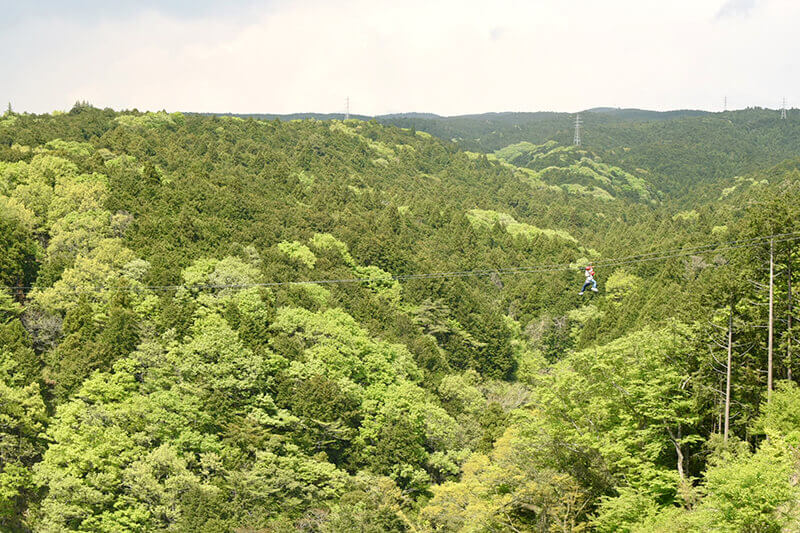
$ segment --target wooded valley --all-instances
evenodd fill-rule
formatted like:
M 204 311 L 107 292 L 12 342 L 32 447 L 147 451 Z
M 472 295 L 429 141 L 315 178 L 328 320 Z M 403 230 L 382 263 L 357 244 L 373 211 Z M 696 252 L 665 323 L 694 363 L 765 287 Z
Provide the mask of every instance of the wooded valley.
M 800 424 L 798 280 L 800 256 L 800 122 L 760 108 L 721 113 L 587 112 L 583 145 L 572 144 L 572 114 L 498 114 L 448 118 L 398 115 L 370 120 L 293 120 L 98 109 L 82 102 L 67 113 L 1 115 L 0 129 L 0 531 L 382 532 L 386 531 L 549 532 L 800 531 Z M 599 292 L 579 294 L 589 264 L 594 266 Z

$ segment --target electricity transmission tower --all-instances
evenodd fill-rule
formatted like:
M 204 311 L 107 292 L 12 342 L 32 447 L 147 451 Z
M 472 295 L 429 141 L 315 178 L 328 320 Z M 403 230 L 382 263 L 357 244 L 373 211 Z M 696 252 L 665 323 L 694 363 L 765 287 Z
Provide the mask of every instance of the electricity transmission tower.
M 724 102 L 723 111 L 727 111 L 727 96 L 724 97 Z
M 786 102 L 786 98 L 784 97 L 783 99 L 783 103 L 781 111 L 781 119 L 786 121 L 787 117 Z
M 575 123 L 574 145 L 579 146 L 581 145 L 581 135 L 580 133 L 582 122 L 580 118 L 580 114 L 576 114 Z
M 350 104 L 349 95 L 346 99 L 346 105 L 345 120 L 348 120 L 349 118 L 350 112 L 349 114 Z

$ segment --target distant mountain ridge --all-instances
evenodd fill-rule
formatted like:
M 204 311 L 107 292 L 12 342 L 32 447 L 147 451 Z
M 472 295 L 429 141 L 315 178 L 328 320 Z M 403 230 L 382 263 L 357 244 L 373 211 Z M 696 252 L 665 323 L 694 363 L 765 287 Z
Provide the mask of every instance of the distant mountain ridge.
M 686 117 L 695 117 L 709 115 L 713 114 L 713 112 L 701 110 L 683 109 L 678 110 L 658 111 L 634 108 L 595 107 L 581 112 L 582 113 L 589 113 L 606 114 L 621 118 L 633 120 L 665 120 Z
M 319 120 L 345 120 L 345 113 L 318 113 L 312 112 L 284 114 L 262 113 L 194 113 L 190 112 L 186 114 L 194 114 L 204 116 L 222 116 L 244 118 L 251 118 L 259 120 L 273 120 L 277 119 L 283 121 L 312 119 Z M 351 114 L 349 118 L 354 119 L 367 121 L 372 119 L 373 117 L 366 115 L 361 115 Z
M 376 115 L 350 114 L 350 119 L 388 121 L 399 119 L 458 120 L 467 119 L 498 119 L 539 120 L 572 115 L 576 113 L 553 111 L 519 112 L 514 111 L 503 111 L 454 115 L 443 115 L 427 112 L 405 112 Z M 632 108 L 596 107 L 577 112 L 583 114 L 599 114 L 613 116 L 620 119 L 637 120 L 657 120 L 708 115 L 714 113 L 709 111 L 687 109 L 660 111 Z M 342 120 L 346 117 L 344 113 L 330 113 L 308 112 L 288 113 L 284 114 L 276 113 L 187 112 L 187 114 L 195 114 L 205 116 L 233 116 L 241 118 L 254 118 L 264 120 L 296 120 L 300 119 L 335 120 Z

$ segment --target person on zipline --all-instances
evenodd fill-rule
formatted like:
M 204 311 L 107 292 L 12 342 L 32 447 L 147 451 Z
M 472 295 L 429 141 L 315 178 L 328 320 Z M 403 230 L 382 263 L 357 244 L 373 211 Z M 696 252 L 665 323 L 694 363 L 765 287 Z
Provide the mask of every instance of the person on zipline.
M 585 269 L 585 275 L 586 279 L 584 284 L 579 294 L 582 296 L 587 288 L 591 285 L 591 290 L 598 293 L 597 284 L 594 278 L 595 273 L 593 269 L 592 265 L 588 265 Z

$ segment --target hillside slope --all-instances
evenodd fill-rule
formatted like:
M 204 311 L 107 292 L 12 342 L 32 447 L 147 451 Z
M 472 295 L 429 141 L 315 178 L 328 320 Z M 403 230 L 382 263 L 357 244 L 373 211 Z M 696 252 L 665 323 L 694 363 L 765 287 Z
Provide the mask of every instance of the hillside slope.
M 778 111 L 757 108 L 723 113 L 641 112 L 634 110 L 590 110 L 581 114 L 583 125 L 582 138 L 583 148 L 597 152 L 607 162 L 632 172 L 639 168 L 651 172 L 651 185 L 686 204 L 712 200 L 703 192 L 709 184 L 775 165 L 800 154 L 800 121 L 795 110 L 790 110 L 788 120 L 782 121 Z M 572 144 L 574 129 L 574 115 L 551 113 L 509 113 L 446 118 L 418 119 L 393 119 L 391 123 L 428 132 L 441 138 L 455 141 L 464 150 L 489 153 L 523 142 L 540 145 L 553 140 L 564 146 Z
M 243 531 L 469 531 L 475 523 L 489 530 L 547 531 L 569 524 L 606 531 L 663 526 L 672 518 L 712 530 L 720 525 L 711 510 L 727 504 L 742 527 L 791 523 L 796 514 L 779 511 L 797 496 L 792 480 L 792 422 L 763 407 L 766 357 L 764 235 L 789 233 L 774 244 L 783 281 L 776 292 L 779 302 L 792 301 L 785 281 L 799 272 L 793 239 L 800 220 L 797 160 L 721 183 L 712 201 L 679 211 L 663 200 L 647 175 L 616 166 L 604 153 L 555 144 L 512 146 L 490 154 L 469 152 L 423 132 L 356 120 L 269 122 L 241 118 L 102 110 L 83 105 L 59 116 L 6 114 L 0 120 L 0 450 L 0 529 L 15 531 Z M 718 446 L 721 410 L 718 337 L 730 320 L 737 327 L 731 434 L 728 447 Z M 793 307 L 781 306 L 775 331 L 780 353 L 791 353 Z M 736 498 L 721 485 L 748 486 L 758 481 L 771 503 Z M 588 261 L 595 262 L 601 292 L 577 296 Z M 782 410 L 797 408 L 789 382 L 772 396 Z M 783 356 L 774 363 L 778 378 L 797 364 Z M 737 478 L 750 471 L 767 473 L 761 481 Z M 775 438 L 758 447 L 765 432 Z

